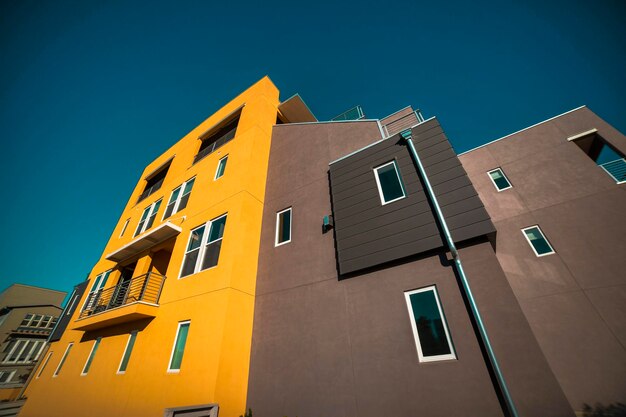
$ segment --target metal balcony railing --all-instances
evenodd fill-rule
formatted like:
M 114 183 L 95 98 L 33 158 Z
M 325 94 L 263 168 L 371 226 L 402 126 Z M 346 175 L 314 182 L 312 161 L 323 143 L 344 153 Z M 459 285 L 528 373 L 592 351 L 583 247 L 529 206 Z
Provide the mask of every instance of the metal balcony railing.
M 140 202 L 152 194 L 160 189 L 163 183 L 164 179 L 165 178 L 163 178 L 151 186 L 144 190 L 144 191 L 139 197 L 137 201 L 138 204 Z
M 109 310 L 140 301 L 145 303 L 158 304 L 163 285 L 165 281 L 166 277 L 157 273 L 150 272 L 148 273 L 119 283 L 114 287 L 107 288 L 93 293 L 89 295 L 86 301 L 85 306 L 79 317 L 82 318 L 105 312 Z
M 623 159 L 619 159 L 601 164 L 599 165 L 610 175 L 615 179 L 618 184 L 626 182 L 626 159 L 622 158 Z

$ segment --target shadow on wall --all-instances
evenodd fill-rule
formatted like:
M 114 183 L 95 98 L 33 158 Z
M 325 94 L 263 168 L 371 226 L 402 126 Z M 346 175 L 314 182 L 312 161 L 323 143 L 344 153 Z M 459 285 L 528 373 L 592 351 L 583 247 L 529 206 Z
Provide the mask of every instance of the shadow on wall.
M 597 402 L 593 407 L 588 404 L 584 403 L 583 405 L 582 414 L 578 413 L 577 414 L 582 417 L 626 417 L 626 404 L 618 402 L 619 403 L 610 404 L 605 406 Z

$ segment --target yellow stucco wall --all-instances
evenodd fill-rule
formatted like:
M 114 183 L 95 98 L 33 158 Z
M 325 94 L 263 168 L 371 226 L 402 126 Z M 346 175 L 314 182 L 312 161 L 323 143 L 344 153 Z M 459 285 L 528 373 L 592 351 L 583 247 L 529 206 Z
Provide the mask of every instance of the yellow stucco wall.
M 172 190 L 191 177 L 196 178 L 187 207 L 167 220 L 183 228 L 179 236 L 139 255 L 135 276 L 147 272 L 152 254 L 159 248 L 172 249 L 166 280 L 155 317 L 86 332 L 67 330 L 61 340 L 51 345 L 52 356 L 38 378 L 34 378 L 26 393 L 28 399 L 19 417 L 90 416 L 162 416 L 165 408 L 218 403 L 220 417 L 238 416 L 244 413 L 250 355 L 255 287 L 264 196 L 272 127 L 276 120 L 279 101 L 277 89 L 266 76 L 215 113 L 146 167 L 106 246 L 101 259 L 93 268 L 90 279 L 107 270 L 114 268 L 106 287 L 114 286 L 119 278 L 118 264 L 104 259 L 106 255 L 130 242 L 144 208 L 160 198 L 164 198 L 152 229 L 160 224 Z M 178 280 L 181 266 L 191 230 L 224 213 L 228 213 L 218 266 Z M 235 138 L 194 165 L 192 161 L 200 146 L 199 136 L 244 103 Z M 178 323 L 185 320 L 191 321 L 180 373 L 167 372 Z M 137 198 L 144 190 L 146 176 L 172 157 L 172 163 L 161 189 L 136 205 Z M 129 335 L 132 330 L 139 330 L 126 373 L 117 372 Z M 88 374 L 80 375 L 97 336 L 103 337 Z M 214 182 L 217 161 L 226 154 L 229 158 L 224 176 Z M 74 345 L 59 375 L 52 377 L 69 342 Z M 123 237 L 118 237 L 127 218 L 131 221 Z M 88 290 L 79 303 L 84 303 Z

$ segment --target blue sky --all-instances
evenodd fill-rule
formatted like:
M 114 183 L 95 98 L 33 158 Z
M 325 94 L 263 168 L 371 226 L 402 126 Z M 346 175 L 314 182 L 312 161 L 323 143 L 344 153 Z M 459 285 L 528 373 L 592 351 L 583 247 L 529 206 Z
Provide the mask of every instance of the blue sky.
M 2 191 L 1 224 L 0 289 L 16 282 L 70 291 L 73 285 L 83 280 L 97 261 L 142 170 L 152 160 L 218 108 L 264 75 L 269 75 L 281 91 L 282 99 L 299 92 L 319 119 L 328 119 L 355 105 L 362 105 L 368 118 L 382 117 L 409 104 L 421 109 L 426 117 L 437 115 L 458 153 L 584 104 L 622 131 L 626 133 L 626 25 L 626 3 L 620 0 L 579 1 L 445 2 L 339 2 L 77 1 L 7 0 L 0 2 L 0 145 L 4 160 L 0 167 Z

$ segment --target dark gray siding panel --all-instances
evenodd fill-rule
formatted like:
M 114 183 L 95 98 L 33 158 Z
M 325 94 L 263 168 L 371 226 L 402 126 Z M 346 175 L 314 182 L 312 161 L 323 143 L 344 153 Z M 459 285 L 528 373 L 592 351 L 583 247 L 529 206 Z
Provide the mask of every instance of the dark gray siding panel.
M 337 253 L 340 272 L 345 274 L 427 251 L 439 248 L 444 246 L 436 220 L 414 163 L 403 140 L 398 135 L 377 143 L 330 165 L 330 177 Z M 494 228 L 476 192 L 437 121 L 433 119 L 418 126 L 413 129 L 414 142 L 450 227 L 453 237 L 457 242 L 493 232 Z M 382 206 L 373 169 L 392 160 L 396 161 L 407 192 L 407 198 Z
M 61 317 L 59 317 L 58 323 L 49 337 L 49 342 L 52 342 L 60 340 L 70 321 L 74 313 L 79 306 L 79 303 L 86 288 L 89 281 L 85 281 L 75 286 L 72 296 L 68 300 L 66 306 L 62 313 Z

